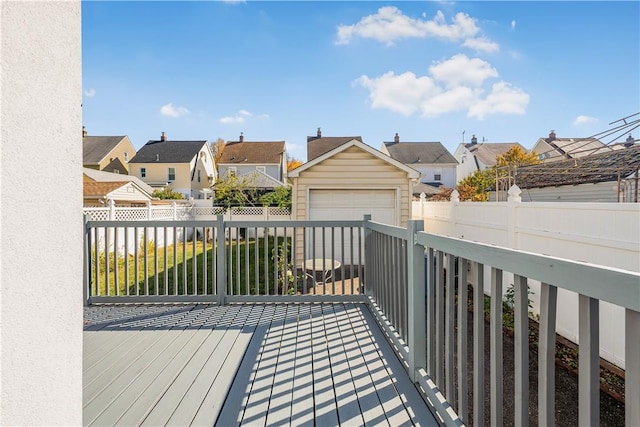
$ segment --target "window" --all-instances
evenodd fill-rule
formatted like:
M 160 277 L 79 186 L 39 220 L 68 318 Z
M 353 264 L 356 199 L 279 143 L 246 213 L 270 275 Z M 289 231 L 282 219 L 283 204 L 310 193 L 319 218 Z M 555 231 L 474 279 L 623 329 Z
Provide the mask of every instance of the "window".
M 201 170 L 197 170 L 197 182 L 200 183 L 201 181 Z
M 236 176 L 237 174 L 237 168 L 235 167 L 229 167 L 228 170 L 228 175 L 231 176 Z
M 442 173 L 442 169 L 439 168 L 435 170 L 434 175 L 434 180 L 439 181 L 443 178 L 441 178 Z
M 118 174 L 120 174 L 120 170 L 118 169 L 113 169 L 113 173 Z
M 263 173 L 266 173 L 266 167 L 264 166 L 256 166 L 256 170 Z
M 171 167 L 169 167 L 168 170 L 168 181 L 175 181 L 176 178 L 175 173 L 175 168 Z
M 124 152 L 124 158 L 125 162 L 128 162 L 128 152 Z
M 145 169 L 144 167 L 140 169 L 140 178 L 142 178 L 142 179 L 146 178 L 146 167 Z

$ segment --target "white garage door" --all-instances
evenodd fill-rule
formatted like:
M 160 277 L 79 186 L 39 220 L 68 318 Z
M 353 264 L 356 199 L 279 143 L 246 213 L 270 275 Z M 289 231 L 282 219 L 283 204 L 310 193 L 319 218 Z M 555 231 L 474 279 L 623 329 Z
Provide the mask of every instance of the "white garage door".
M 371 214 L 374 221 L 392 225 L 396 225 L 396 191 L 388 189 L 359 189 L 355 190 L 345 189 L 324 190 L 317 189 L 310 190 L 309 201 L 309 220 L 361 220 L 365 214 Z
M 309 201 L 309 220 L 361 220 L 365 214 L 371 214 L 374 221 L 392 225 L 396 225 L 396 191 L 387 189 L 364 189 L 352 190 L 346 189 L 324 190 L 310 190 Z M 358 248 L 358 239 L 357 232 L 351 237 L 346 236 L 343 244 L 341 234 L 337 230 L 333 236 L 330 229 L 325 229 L 325 236 L 323 241 L 321 229 L 316 229 L 314 237 L 310 232 L 307 236 L 307 250 L 308 258 L 332 258 L 345 265 L 360 264 L 364 261 L 361 257 L 363 253 L 362 248 Z M 332 254 L 331 245 L 332 240 L 334 245 Z

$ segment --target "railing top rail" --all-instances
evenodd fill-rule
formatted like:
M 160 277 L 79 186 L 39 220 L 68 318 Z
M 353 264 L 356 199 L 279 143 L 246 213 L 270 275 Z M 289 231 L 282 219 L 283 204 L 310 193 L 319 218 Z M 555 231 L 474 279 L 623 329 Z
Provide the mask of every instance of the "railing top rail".
M 110 227 L 117 227 L 121 228 L 126 227 L 209 227 L 218 225 L 218 219 L 180 220 L 160 220 L 148 219 L 146 220 L 87 220 L 87 226 L 91 228 Z M 364 222 L 361 220 L 353 220 L 349 221 L 341 220 L 328 220 L 320 221 L 298 220 L 261 220 L 239 221 L 233 220 L 224 222 L 225 227 L 241 227 L 239 228 L 283 227 L 362 227 Z
M 319 220 L 321 221 L 308 220 L 233 220 L 223 222 L 227 227 L 245 227 L 249 228 L 256 227 L 323 227 L 363 227 L 363 220 L 353 220 L 349 221 L 345 220 Z
M 417 242 L 427 247 L 439 250 L 473 261 L 488 265 L 516 274 L 552 285 L 636 311 L 640 312 L 640 273 L 545 255 L 522 251 L 423 232 L 418 232 L 417 237 Z
M 374 231 L 389 235 L 393 237 L 402 238 L 407 239 L 407 229 L 403 227 L 395 226 L 372 221 L 366 221 L 366 227 Z

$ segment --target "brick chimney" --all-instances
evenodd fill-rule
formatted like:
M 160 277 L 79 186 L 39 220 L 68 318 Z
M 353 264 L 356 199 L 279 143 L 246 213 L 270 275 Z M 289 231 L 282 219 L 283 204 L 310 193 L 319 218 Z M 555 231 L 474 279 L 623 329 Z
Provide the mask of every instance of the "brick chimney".
M 165 132 L 162 132 L 161 135 L 160 141 L 164 141 L 162 142 L 166 141 L 166 136 Z
M 549 138 L 548 139 L 549 141 L 553 141 L 556 140 L 556 134 L 554 130 L 551 130 L 549 134 Z
M 471 143 L 472 145 L 477 144 L 478 140 L 475 134 L 473 134 L 471 139 Z
M 319 126 L 317 129 L 317 138 L 321 138 L 322 134 L 321 132 L 321 128 Z
M 82 136 L 85 137 L 89 134 L 87 132 L 85 126 L 82 126 Z
M 241 132 L 239 138 L 239 142 L 241 142 L 241 144 L 244 140 L 243 132 Z
M 400 141 L 399 134 L 397 133 L 395 133 L 394 139 L 394 143 L 399 143 Z

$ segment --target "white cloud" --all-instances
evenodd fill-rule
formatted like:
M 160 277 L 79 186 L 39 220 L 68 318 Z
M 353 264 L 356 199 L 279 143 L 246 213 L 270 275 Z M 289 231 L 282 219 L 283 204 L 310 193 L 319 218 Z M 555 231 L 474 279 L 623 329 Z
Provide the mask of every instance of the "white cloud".
M 84 91 L 84 95 L 87 97 L 91 98 L 91 97 L 95 96 L 96 90 L 92 88 L 89 89 Z
M 408 72 L 399 75 L 395 75 L 391 70 L 380 77 L 372 79 L 364 75 L 354 82 L 357 83 L 368 89 L 372 108 L 386 108 L 404 115 L 409 116 L 419 109 L 420 105 L 424 99 L 432 97 L 441 91 L 430 77 L 423 76 L 418 78 L 414 73 Z
M 241 109 L 235 115 L 231 116 L 226 116 L 219 119 L 219 122 L 223 124 L 237 124 L 244 123 L 248 119 L 255 116 L 247 110 Z M 258 116 L 261 119 L 268 119 L 270 115 L 266 114 L 262 114 Z
M 515 29 L 516 25 L 516 21 L 514 20 L 512 20 L 511 23 L 511 29 Z
M 476 36 L 479 30 L 474 19 L 463 13 L 456 14 L 453 18 L 451 24 L 447 24 L 443 13 L 439 10 L 432 20 L 414 19 L 403 14 L 400 9 L 392 6 L 380 7 L 376 14 L 364 17 L 358 23 L 351 25 L 338 25 L 336 44 L 348 44 L 354 37 L 369 38 L 392 45 L 395 40 L 406 38 L 421 38 L 432 37 L 444 39 L 450 41 L 458 41 Z
M 467 116 L 483 119 L 488 115 L 493 114 L 516 114 L 521 115 L 526 113 L 526 109 L 530 98 L 528 94 L 521 89 L 517 88 L 506 82 L 502 81 L 497 83 L 493 84 L 491 93 L 485 98 L 481 99 L 469 108 Z
M 167 116 L 176 118 L 187 115 L 191 112 L 187 108 L 183 107 L 174 107 L 172 102 L 170 102 L 162 106 L 160 110 L 161 114 Z
M 595 123 L 599 120 L 596 118 L 584 115 L 580 115 L 574 120 L 573 124 L 574 126 L 578 126 L 591 123 Z
M 467 47 L 473 49 L 477 52 L 483 52 L 490 53 L 499 51 L 499 45 L 496 43 L 483 36 L 482 37 L 472 38 L 466 39 L 462 46 Z
M 396 75 L 392 70 L 378 77 L 361 76 L 353 82 L 369 90 L 370 107 L 388 109 L 407 116 L 417 113 L 425 117 L 436 117 L 443 114 L 459 111 L 466 111 L 467 116 L 482 119 L 491 114 L 525 114 L 529 101 L 529 96 L 526 92 L 503 81 L 487 86 L 487 79 L 498 77 L 498 73 L 489 63 L 476 58 L 471 59 L 461 54 L 436 64 L 429 68 L 429 75 L 419 77 L 410 71 Z
M 478 58 L 469 58 L 463 54 L 457 54 L 445 61 L 439 62 L 429 67 L 429 71 L 434 79 L 444 83 L 449 87 L 453 87 L 461 85 L 465 85 L 480 86 L 487 79 L 493 77 L 498 77 L 498 71 L 487 62 Z

